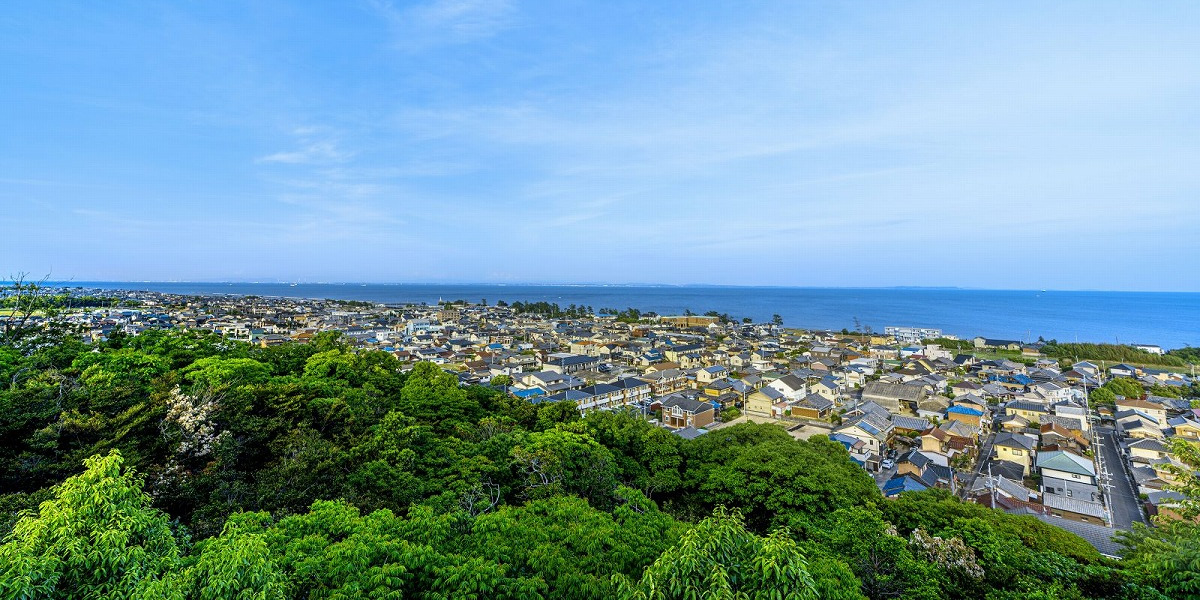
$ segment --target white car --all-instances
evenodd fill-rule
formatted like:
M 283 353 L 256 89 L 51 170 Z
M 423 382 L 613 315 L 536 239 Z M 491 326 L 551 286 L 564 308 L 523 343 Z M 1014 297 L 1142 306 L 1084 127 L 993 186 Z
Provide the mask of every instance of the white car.
M 895 467 L 895 461 L 889 458 L 884 458 L 880 464 L 882 469 L 890 469 Z

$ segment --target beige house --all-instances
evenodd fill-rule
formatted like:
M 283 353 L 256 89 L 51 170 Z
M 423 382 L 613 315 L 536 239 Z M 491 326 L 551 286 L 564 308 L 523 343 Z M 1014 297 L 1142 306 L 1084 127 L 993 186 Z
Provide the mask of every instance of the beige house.
M 784 400 L 784 396 L 777 389 L 765 387 L 747 396 L 745 403 L 745 413 L 761 416 L 766 416 L 771 417 L 775 416 L 775 404 L 780 401 Z
M 997 435 L 993 447 L 997 457 L 1002 460 L 1022 465 L 1024 475 L 1029 476 L 1036 452 L 1037 439 L 1025 434 L 1004 432 Z
M 1116 401 L 1117 412 L 1132 410 L 1141 412 L 1156 419 L 1160 426 L 1165 426 L 1167 419 L 1167 413 L 1165 407 L 1159 404 L 1150 402 L 1140 399 L 1133 399 L 1127 398 Z
M 1167 458 L 1168 454 L 1166 445 L 1157 439 L 1147 438 L 1142 438 L 1134 441 L 1128 444 L 1129 454 L 1135 459 L 1143 459 L 1147 461 L 1155 461 L 1159 459 Z

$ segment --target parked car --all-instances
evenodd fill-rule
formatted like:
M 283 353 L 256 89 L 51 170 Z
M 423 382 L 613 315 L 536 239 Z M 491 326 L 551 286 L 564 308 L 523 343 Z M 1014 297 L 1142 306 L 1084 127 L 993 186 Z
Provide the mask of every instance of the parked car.
M 890 469 L 895 467 L 895 462 L 892 458 L 887 458 L 883 460 L 882 459 L 881 463 L 881 468 L 886 469 Z

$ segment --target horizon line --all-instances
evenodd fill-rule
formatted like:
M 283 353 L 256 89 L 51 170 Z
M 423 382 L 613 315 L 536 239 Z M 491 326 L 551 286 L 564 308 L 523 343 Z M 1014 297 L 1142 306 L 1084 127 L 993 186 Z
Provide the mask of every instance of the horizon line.
M 1089 288 L 1070 289 L 1048 288 L 992 288 L 948 285 L 842 286 L 760 284 L 722 284 L 691 282 L 682 284 L 639 282 L 620 283 L 604 282 L 449 282 L 327 281 L 311 282 L 232 280 L 47 280 L 44 284 L 65 287 L 79 286 L 83 284 L 118 284 L 127 285 L 148 284 L 267 285 L 335 285 L 428 286 L 547 287 L 615 287 L 638 288 L 706 288 L 845 290 L 979 291 L 994 292 L 1031 292 L 1042 293 L 1059 292 L 1082 293 L 1086 292 L 1109 293 L 1168 294 L 1200 294 L 1200 291 L 1176 290 L 1124 290 Z

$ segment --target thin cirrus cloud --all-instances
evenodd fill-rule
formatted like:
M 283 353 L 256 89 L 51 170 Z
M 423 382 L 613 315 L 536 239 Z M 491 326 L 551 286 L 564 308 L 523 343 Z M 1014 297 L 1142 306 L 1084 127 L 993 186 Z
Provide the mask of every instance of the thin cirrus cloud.
M 388 0 L 370 0 L 369 6 L 387 21 L 391 29 L 395 46 L 407 50 L 418 50 L 445 44 L 462 44 L 492 37 L 512 25 L 516 14 L 515 6 L 507 0 L 437 0 L 427 3 L 401 7 Z
M 22 57 L 8 100 L 24 113 L 0 140 L 0 223 L 41 223 L 58 212 L 57 238 L 89 241 L 91 252 L 69 252 L 50 241 L 46 226 L 13 229 L 0 254 L 29 271 L 42 260 L 83 279 L 96 269 L 146 278 L 139 253 L 122 250 L 150 238 L 176 249 L 175 278 L 222 279 L 241 273 L 304 273 L 323 280 L 374 280 L 693 282 L 786 285 L 928 285 L 1194 289 L 1188 259 L 1197 249 L 1187 225 L 1198 216 L 1200 113 L 1200 43 L 1186 25 L 1200 16 L 1197 4 L 1163 1 L 1154 12 L 1120 2 L 1059 3 L 1036 8 L 919 2 L 882 7 L 854 3 L 570 2 L 360 0 L 356 3 L 226 11 L 204 4 L 106 14 L 112 28 L 88 28 L 39 5 L 12 16 L 30 35 L 0 35 L 0 48 Z M 37 111 L 45 101 L 82 95 L 104 100 Z M 79 78 L 121 65 L 120 84 Z M 237 51 L 197 53 L 216 39 Z M 154 57 L 144 78 L 131 57 Z M 232 265 L 230 248 L 244 248 L 242 264 Z M 164 251 L 153 272 L 168 270 Z

